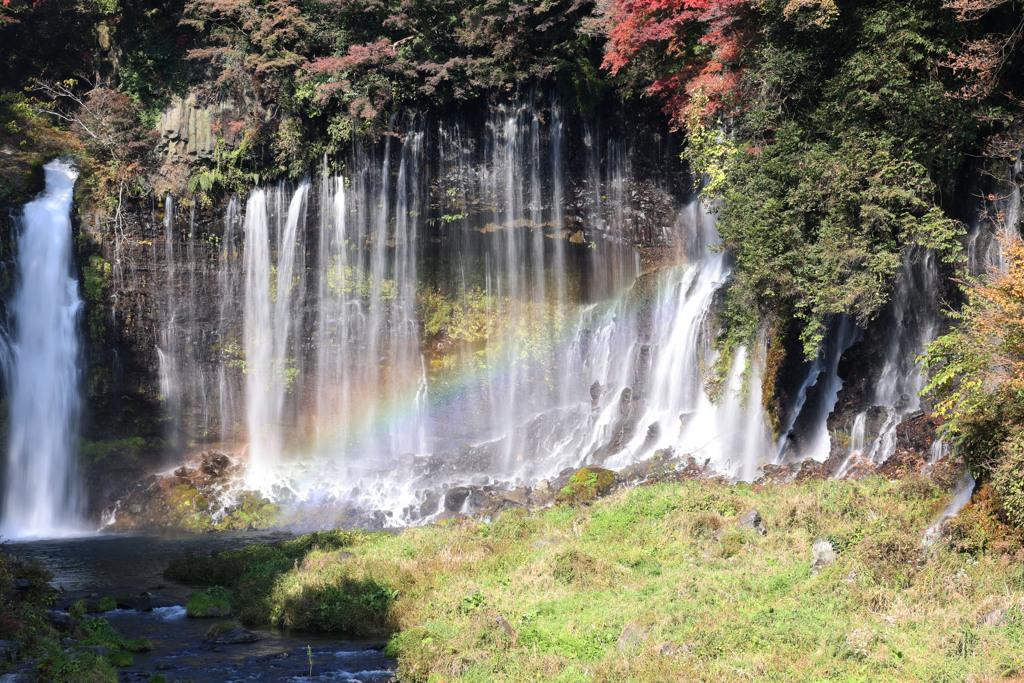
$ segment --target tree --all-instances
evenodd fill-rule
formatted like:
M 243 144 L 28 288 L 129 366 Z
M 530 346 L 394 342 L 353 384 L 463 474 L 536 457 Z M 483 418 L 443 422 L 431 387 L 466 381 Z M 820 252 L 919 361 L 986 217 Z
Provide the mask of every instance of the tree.
M 604 66 L 614 74 L 628 71 L 632 82 L 651 81 L 645 92 L 665 99 L 665 111 L 682 128 L 692 112 L 705 118 L 723 110 L 728 114 L 738 106 L 745 55 L 755 37 L 748 20 L 752 0 L 615 0 L 611 14 L 612 27 Z
M 950 332 L 931 343 L 922 359 L 933 374 L 923 393 L 935 398 L 935 412 L 944 419 L 942 434 L 959 446 L 959 450 L 980 477 L 991 477 L 1012 523 L 1024 528 L 1024 367 L 1024 243 L 1015 238 L 1003 243 L 1006 272 L 990 272 L 988 281 L 976 280 L 965 283 L 967 302 L 961 312 L 952 315 L 960 323 Z

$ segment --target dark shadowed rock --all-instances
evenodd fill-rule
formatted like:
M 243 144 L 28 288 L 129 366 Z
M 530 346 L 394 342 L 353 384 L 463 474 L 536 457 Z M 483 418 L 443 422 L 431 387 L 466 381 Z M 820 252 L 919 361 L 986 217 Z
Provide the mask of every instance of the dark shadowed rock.
M 204 638 L 204 642 L 215 644 L 240 644 L 256 642 L 260 639 L 257 635 L 245 629 L 236 627 L 209 637 Z
M 138 612 L 148 612 L 153 611 L 152 596 L 145 593 L 116 598 L 116 604 L 118 609 L 131 610 Z
M 231 467 L 231 460 L 225 454 L 216 452 L 205 453 L 200 468 L 203 473 L 211 477 L 216 478 L 220 477 Z
M 511 491 L 504 492 L 501 496 L 503 501 L 518 507 L 526 507 L 528 503 L 529 490 L 524 487 L 518 487 Z
M 69 631 L 73 629 L 79 621 L 77 620 L 66 613 L 50 610 L 46 615 L 46 620 L 57 629 L 63 631 Z
M 448 490 L 444 495 L 444 510 L 451 512 L 458 512 L 462 511 L 463 506 L 470 494 L 470 489 L 466 487 L 457 487 Z
M 20 650 L 20 646 L 17 641 L 5 640 L 0 640 L 0 661 L 4 661 L 6 662 L 15 660 Z

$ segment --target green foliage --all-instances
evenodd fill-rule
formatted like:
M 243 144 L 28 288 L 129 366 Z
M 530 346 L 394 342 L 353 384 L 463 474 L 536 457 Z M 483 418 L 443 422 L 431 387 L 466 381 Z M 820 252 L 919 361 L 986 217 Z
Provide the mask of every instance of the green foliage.
M 961 312 L 953 316 L 961 323 L 929 345 L 922 361 L 932 374 L 923 392 L 935 398 L 935 412 L 944 419 L 942 433 L 956 444 L 970 465 L 983 480 L 990 476 L 1000 499 L 1014 526 L 1024 527 L 1024 500 L 1022 478 L 1024 431 L 1020 426 L 1024 420 L 1024 258 L 1024 245 L 1016 241 L 1003 245 L 1007 267 L 1005 273 L 993 273 L 988 282 L 975 281 L 967 286 L 968 300 Z
M 86 646 L 99 645 L 108 647 L 112 649 L 119 649 L 124 647 L 125 642 L 122 636 L 111 626 L 107 620 L 101 617 L 95 617 L 83 621 L 82 626 L 85 632 L 86 636 L 82 639 L 81 644 Z
M 72 136 L 52 125 L 48 119 L 38 116 L 35 110 L 39 105 L 37 101 L 21 92 L 0 92 L 0 146 L 4 151 L 4 162 L 0 169 L 0 201 L 15 203 L 25 202 L 44 188 L 43 164 L 50 159 L 76 149 L 76 142 Z
M 326 578 L 327 585 L 319 586 L 299 585 L 293 581 L 291 573 L 285 574 L 277 584 L 269 597 L 270 606 L 268 622 L 274 625 L 301 631 L 341 632 L 361 636 L 380 635 L 393 631 L 389 618 L 389 610 L 398 592 L 373 580 L 360 580 L 344 575 L 343 571 L 328 571 Z M 343 570 L 345 563 L 339 563 L 331 569 Z
M 97 612 L 106 612 L 115 610 L 117 607 L 116 600 L 112 597 L 109 596 L 102 598 L 95 603 L 90 611 Z
M 77 652 L 73 656 L 62 653 L 44 658 L 40 661 L 40 672 L 47 680 L 70 683 L 115 683 L 118 679 L 116 670 L 107 658 L 99 656 L 91 652 Z
M 132 640 L 126 642 L 125 647 L 129 652 L 138 653 L 148 652 L 151 651 L 153 647 L 152 642 L 149 638 L 144 637 Z
M 235 622 L 228 620 L 220 620 L 211 625 L 205 634 L 204 638 L 207 640 L 211 640 L 224 633 L 231 630 L 236 627 Z
M 722 197 L 719 230 L 738 263 L 737 273 L 729 288 L 728 312 L 732 325 L 751 339 L 758 311 L 789 312 L 803 323 L 801 334 L 807 356 L 815 355 L 830 317 L 843 313 L 851 314 L 863 325 L 884 308 L 893 277 L 901 264 L 901 252 L 915 247 L 943 249 L 948 256 L 957 253 L 954 224 L 926 199 L 934 189 L 924 166 L 904 156 L 895 139 L 844 136 L 835 143 L 807 143 L 796 124 L 787 124 L 777 131 L 774 142 L 737 162 L 729 187 Z
M 561 505 L 533 514 L 519 509 L 500 515 L 492 525 L 466 520 L 368 537 L 346 551 L 314 551 L 283 566 L 262 588 L 271 595 L 268 613 L 281 623 L 330 626 L 345 615 L 330 606 L 356 608 L 361 596 L 377 594 L 387 629 L 398 629 L 385 651 L 397 659 L 401 680 L 587 680 L 730 680 L 738 672 L 758 672 L 755 677 L 783 680 L 961 680 L 992 675 L 1013 663 L 1020 640 L 1014 609 L 1020 549 L 991 547 L 973 556 L 960 553 L 950 537 L 923 551 L 920 538 L 950 498 L 930 482 L 910 477 L 900 482 L 872 479 L 856 482 L 815 481 L 774 487 L 735 486 L 720 482 L 665 483 L 618 492 L 584 506 Z M 822 535 L 831 538 L 841 552 L 836 563 L 811 574 L 811 544 Z M 766 537 L 737 527 L 729 517 L 756 507 L 769 530 Z M 629 628 L 643 630 L 642 643 L 625 658 L 616 643 Z M 996 607 L 1007 607 L 1006 626 L 982 626 L 982 617 Z
M 88 608 L 85 599 L 80 599 L 69 606 L 68 611 L 69 615 L 77 619 L 80 619 L 88 613 Z
M 1024 435 L 1018 432 L 1012 440 L 1005 444 L 1001 459 L 992 474 L 992 483 L 1011 525 L 1019 529 L 1024 529 Z
M 138 436 L 117 439 L 96 441 L 85 439 L 80 440 L 80 453 L 93 464 L 98 464 L 115 460 L 120 463 L 129 462 L 134 462 L 146 445 L 146 440 Z
M 816 355 L 827 325 L 838 314 L 850 314 L 863 326 L 885 307 L 901 262 L 934 248 L 948 262 L 956 259 L 962 227 L 950 218 L 947 189 L 957 177 L 965 148 L 979 133 L 968 102 L 949 97 L 954 74 L 940 68 L 964 32 L 939 0 L 879 1 L 850 4 L 805 0 L 761 0 L 753 2 L 674 4 L 620 3 L 611 23 L 613 50 L 606 63 L 652 85 L 688 135 L 684 156 L 702 177 L 703 196 L 717 210 L 719 231 L 737 266 L 724 300 L 725 348 L 753 342 L 763 321 L 796 322 L 807 357 Z M 696 26 L 693 20 L 713 6 L 734 20 Z M 736 49 L 709 66 L 708 61 L 723 45 Z M 665 49 L 651 51 L 642 46 L 666 41 L 666 34 L 674 36 Z M 698 82 L 715 68 L 721 81 Z M 740 100 L 740 106 L 720 106 L 729 96 Z M 694 41 L 701 35 L 709 50 L 698 49 Z M 730 83 L 738 73 L 742 76 L 735 90 Z
M 216 528 L 223 530 L 245 530 L 264 529 L 272 527 L 276 521 L 280 510 L 279 506 L 256 492 L 246 491 L 237 498 L 234 504 L 224 516 L 215 523 Z
M 425 334 L 432 336 L 443 335 L 451 339 L 469 342 L 484 341 L 493 334 L 497 326 L 503 310 L 507 312 L 509 301 L 500 302 L 480 288 L 468 288 L 458 296 L 450 297 L 436 289 L 426 289 L 421 295 L 419 304 L 420 310 L 420 318 L 423 322 Z
M 213 527 L 214 523 L 209 514 L 210 504 L 205 495 L 195 488 L 188 484 L 181 484 L 172 489 L 169 498 L 171 524 L 191 531 L 207 531 Z
M 187 600 L 186 611 L 187 616 L 194 618 L 202 618 L 225 617 L 232 613 L 233 595 L 230 590 L 222 586 L 212 586 L 203 591 L 195 593 Z

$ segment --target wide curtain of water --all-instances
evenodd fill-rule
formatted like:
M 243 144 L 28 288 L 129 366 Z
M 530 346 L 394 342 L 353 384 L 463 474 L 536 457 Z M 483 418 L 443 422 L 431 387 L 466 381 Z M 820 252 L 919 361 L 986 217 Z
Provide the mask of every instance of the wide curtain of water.
M 164 224 L 168 253 L 197 255 L 165 268 L 172 291 L 161 321 L 162 353 L 177 349 L 178 358 L 160 359 L 177 385 L 163 389 L 171 423 L 190 420 L 193 434 L 215 435 L 205 441 L 241 452 L 248 461 L 246 485 L 282 499 L 323 500 L 387 512 L 399 523 L 436 513 L 431 495 L 461 485 L 523 486 L 587 463 L 621 468 L 669 447 L 731 476 L 752 479 L 773 448 L 760 403 L 761 351 L 741 349 L 712 397 L 706 390 L 716 358 L 713 304 L 732 270 L 710 215 L 687 188 L 693 183 L 651 131 L 641 132 L 624 119 L 571 121 L 556 102 L 493 106 L 480 123 L 411 117 L 403 134 L 374 147 L 355 146 L 338 173 L 324 168 L 312 179 L 265 186 L 231 202 L 215 241 L 193 227 Z M 657 263 L 642 269 L 638 242 L 658 245 Z M 209 336 L 207 351 L 183 352 Z M 195 306 L 213 292 L 215 306 Z

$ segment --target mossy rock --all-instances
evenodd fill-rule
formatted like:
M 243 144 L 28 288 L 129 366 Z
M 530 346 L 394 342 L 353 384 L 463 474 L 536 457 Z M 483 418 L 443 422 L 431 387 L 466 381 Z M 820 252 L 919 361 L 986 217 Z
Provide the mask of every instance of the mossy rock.
M 615 484 L 615 472 L 606 469 L 595 467 L 587 467 L 579 470 L 571 476 L 570 480 L 560 491 L 557 497 L 558 502 L 578 503 L 592 500 L 610 493 Z
M 229 589 L 219 586 L 213 586 L 205 590 L 194 594 L 189 599 L 186 605 L 186 613 L 188 617 L 197 618 L 215 618 L 229 616 L 232 612 L 233 595 Z
M 114 597 L 107 596 L 93 603 L 87 604 L 87 611 L 90 613 L 100 613 L 112 611 L 117 609 L 117 603 Z

